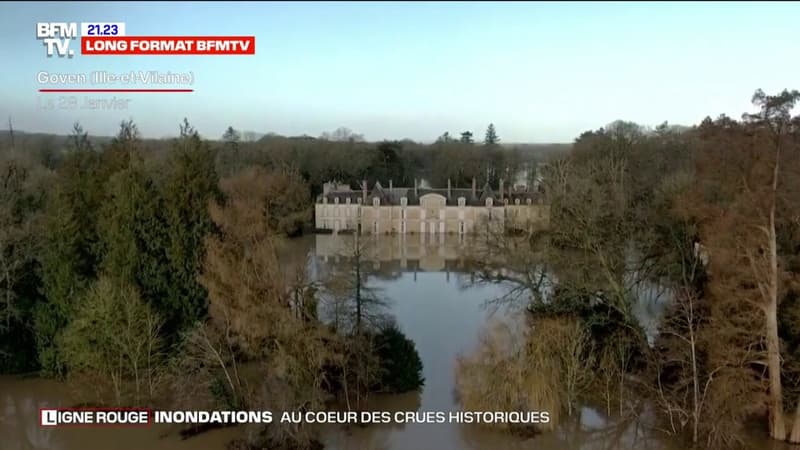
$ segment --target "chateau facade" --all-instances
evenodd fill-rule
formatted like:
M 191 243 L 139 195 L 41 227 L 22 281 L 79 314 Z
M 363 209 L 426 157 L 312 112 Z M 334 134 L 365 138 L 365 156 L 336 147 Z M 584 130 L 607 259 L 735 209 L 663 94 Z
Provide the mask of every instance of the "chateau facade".
M 315 228 L 324 230 L 354 232 L 365 234 L 464 234 L 473 232 L 478 224 L 487 223 L 497 226 L 516 224 L 546 224 L 549 219 L 549 207 L 544 203 L 542 193 L 504 188 L 504 182 L 500 179 L 498 192 L 493 191 L 488 185 L 478 191 L 474 179 L 471 189 L 452 189 L 449 180 L 447 189 L 432 189 L 420 187 L 415 179 L 413 188 L 392 186 L 392 181 L 386 189 L 378 181 L 370 190 L 364 180 L 360 189 L 354 191 L 350 186 L 327 182 L 315 204 Z

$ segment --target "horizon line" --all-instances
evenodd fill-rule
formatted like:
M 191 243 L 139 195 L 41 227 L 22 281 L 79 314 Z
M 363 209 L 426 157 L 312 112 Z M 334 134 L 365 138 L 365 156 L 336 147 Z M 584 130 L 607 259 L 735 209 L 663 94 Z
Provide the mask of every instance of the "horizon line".
M 257 142 L 271 134 L 273 138 L 284 138 L 288 139 L 297 138 L 308 138 L 316 140 L 326 140 L 317 136 L 305 135 L 285 135 L 267 132 L 267 133 L 256 132 L 251 130 L 236 130 L 241 133 L 252 132 L 262 134 L 258 139 L 250 141 L 245 141 L 240 139 L 239 143 L 253 143 Z M 499 146 L 512 145 L 572 145 L 575 140 L 569 141 L 529 142 L 521 141 L 499 142 Z M 428 145 L 436 143 L 436 140 L 417 140 L 410 138 L 403 138 L 399 139 L 385 139 L 371 140 L 365 139 L 355 143 L 366 143 L 397 142 L 410 141 L 419 144 Z M 71 134 L 68 132 L 61 133 L 44 131 L 31 131 L 23 129 L 13 129 L 14 133 L 50 135 L 67 137 Z M 140 139 L 147 140 L 161 140 L 179 138 L 179 134 L 156 137 L 140 136 Z M 112 139 L 117 135 L 97 134 L 88 133 L 90 138 L 107 138 Z M 223 141 L 221 137 L 215 138 L 205 137 L 203 133 L 199 133 L 202 139 L 213 141 Z M 7 128 L 0 128 L 0 133 L 8 133 L 12 131 Z M 479 146 L 483 145 L 483 142 L 473 142 L 473 145 Z M 331 142 L 348 142 L 346 141 L 328 141 Z

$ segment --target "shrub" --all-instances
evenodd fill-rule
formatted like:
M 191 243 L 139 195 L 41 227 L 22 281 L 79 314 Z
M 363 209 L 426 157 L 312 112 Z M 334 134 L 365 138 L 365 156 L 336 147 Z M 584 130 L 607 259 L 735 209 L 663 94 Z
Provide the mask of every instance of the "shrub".
M 423 365 L 414 342 L 407 338 L 396 325 L 392 324 L 383 328 L 375 337 L 375 349 L 380 360 L 381 372 L 379 390 L 392 393 L 401 393 L 417 389 L 424 385 L 424 379 L 422 375 Z

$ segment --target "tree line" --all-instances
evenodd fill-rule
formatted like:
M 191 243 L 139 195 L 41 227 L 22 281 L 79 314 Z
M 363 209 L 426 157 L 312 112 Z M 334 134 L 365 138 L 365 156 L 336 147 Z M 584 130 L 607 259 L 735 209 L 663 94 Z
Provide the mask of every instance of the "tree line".
M 364 179 L 372 185 L 379 179 L 384 186 L 390 178 L 395 186 L 413 186 L 414 179 L 425 180 L 434 187 L 445 187 L 449 178 L 454 187 L 469 188 L 474 177 L 480 187 L 488 183 L 496 190 L 500 176 L 510 180 L 521 170 L 530 168 L 569 147 L 569 144 L 502 144 L 495 125 L 489 124 L 483 142 L 476 143 L 471 132 L 462 132 L 460 138 L 451 137 L 450 132 L 444 132 L 434 143 L 424 144 L 410 140 L 365 142 L 362 136 L 344 127 L 324 134 L 317 138 L 308 136 L 291 137 L 269 134 L 255 140 L 248 138 L 246 133 L 229 126 L 219 138 L 208 141 L 215 151 L 216 165 L 219 176 L 226 177 L 249 165 L 260 165 L 270 167 L 289 167 L 299 173 L 309 186 L 311 195 L 319 195 L 325 182 L 337 180 L 358 189 Z M 52 170 L 60 166 L 64 157 L 63 138 L 55 135 L 22 133 L 13 134 L 18 148 L 24 150 L 32 160 Z M 173 146 L 170 139 L 141 139 L 150 159 L 164 163 Z M 108 146 L 112 138 L 89 136 L 90 142 L 96 147 Z M 0 139 L 0 152 L 9 152 L 11 147 L 11 134 Z

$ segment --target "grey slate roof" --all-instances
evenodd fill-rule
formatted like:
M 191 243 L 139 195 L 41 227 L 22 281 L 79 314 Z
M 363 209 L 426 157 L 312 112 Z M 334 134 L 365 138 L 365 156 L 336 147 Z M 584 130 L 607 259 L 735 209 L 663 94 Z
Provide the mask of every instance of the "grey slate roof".
M 459 197 L 464 197 L 467 205 L 478 206 L 485 205 L 485 200 L 489 197 L 494 198 L 494 205 L 500 205 L 500 195 L 487 184 L 481 189 L 477 189 L 474 197 L 471 188 L 451 188 L 449 198 L 447 188 L 417 188 L 416 196 L 413 187 L 394 187 L 390 189 L 383 186 L 380 182 L 376 182 L 372 189 L 367 188 L 367 204 L 371 204 L 374 197 L 379 197 L 381 205 L 400 205 L 403 197 L 407 198 L 408 205 L 419 205 L 419 198 L 427 194 L 433 193 L 441 195 L 447 199 L 446 204 L 452 206 L 457 206 Z M 356 204 L 362 199 L 363 189 L 345 191 L 333 191 L 320 195 L 317 200 L 318 204 L 322 202 L 323 197 L 327 198 L 328 203 L 335 203 L 335 199 L 339 197 L 339 204 L 345 204 L 347 198 L 351 198 L 351 203 Z M 529 197 L 533 203 L 538 203 L 542 197 L 541 193 L 530 191 L 517 191 L 505 188 L 505 198 L 509 200 L 509 204 L 514 204 L 514 199 L 520 199 L 520 204 L 525 204 Z

